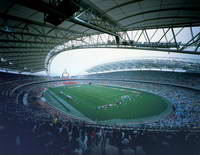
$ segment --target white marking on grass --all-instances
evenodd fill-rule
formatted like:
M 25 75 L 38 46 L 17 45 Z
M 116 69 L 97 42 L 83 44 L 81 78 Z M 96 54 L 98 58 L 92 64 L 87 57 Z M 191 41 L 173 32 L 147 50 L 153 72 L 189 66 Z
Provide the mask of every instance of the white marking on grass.
M 91 121 L 91 119 L 90 119 L 84 115 L 75 108 L 68 103 L 68 102 L 64 100 L 53 92 L 52 91 L 48 91 L 50 94 L 57 98 L 57 101 L 58 99 L 60 103 L 61 102 L 65 107 L 66 105 L 66 108 L 70 110 L 70 111 L 66 113 L 70 113 L 71 114 L 79 117 L 85 119 L 89 121 Z

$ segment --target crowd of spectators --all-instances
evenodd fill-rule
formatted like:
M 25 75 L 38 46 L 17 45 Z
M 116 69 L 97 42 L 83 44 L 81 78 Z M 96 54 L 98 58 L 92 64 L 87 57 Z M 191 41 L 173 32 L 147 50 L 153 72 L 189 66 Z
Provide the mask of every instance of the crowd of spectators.
M 9 96 L 13 89 L 20 85 L 27 83 L 34 82 L 32 81 L 37 81 L 46 80 L 47 78 L 48 77 L 40 76 L 28 75 L 18 74 L 6 73 L 0 72 L 0 92 L 2 96 Z
M 138 90 L 150 92 L 158 95 L 163 97 L 169 101 L 173 106 L 173 113 L 168 117 L 159 121 L 147 124 L 146 127 L 157 128 L 183 128 L 200 127 L 199 123 L 200 121 L 200 96 L 200 92 L 198 91 L 183 88 L 172 86 L 163 85 L 157 84 L 141 83 L 135 82 L 115 81 L 109 81 L 99 80 L 95 80 L 95 83 L 107 85 L 118 86 L 136 89 Z M 87 80 L 83 82 L 87 83 Z M 142 126 L 139 123 L 138 126 Z
M 164 131 L 132 129 L 122 129 L 114 127 L 109 128 L 89 126 L 83 123 L 83 122 L 67 120 L 60 120 L 52 117 L 47 120 L 23 119 L 18 120 L 10 115 L 5 117 L 1 116 L 0 135 L 1 136 L 0 143 L 0 153 L 6 155 L 27 155 L 25 154 L 34 155 L 36 154 L 41 155 L 107 155 L 113 154 L 120 155 L 169 155 L 198 155 L 199 153 L 200 135 L 198 131 Z
M 163 83 L 180 85 L 189 87 L 193 87 L 199 89 L 200 89 L 200 75 L 196 73 L 175 72 L 156 71 L 120 71 L 116 72 L 112 72 L 95 74 L 80 76 L 82 78 L 97 78 L 104 79 L 102 78 L 111 79 L 116 79 L 131 80 L 148 81 L 153 82 L 157 82 Z
M 0 93 L 0 99 L 2 102 L 0 105 L 0 154 L 5 155 L 36 155 L 34 154 L 43 155 L 108 155 L 112 154 L 121 155 L 190 155 L 200 155 L 200 134 L 199 130 L 200 114 L 200 96 L 198 91 L 172 86 L 144 83 L 117 81 L 94 80 L 91 82 L 95 83 L 133 88 L 154 93 L 164 97 L 170 101 L 174 106 L 174 114 L 163 120 L 146 124 L 142 124 L 130 126 L 106 126 L 95 124 L 89 124 L 86 122 L 66 117 L 59 113 L 54 109 L 47 109 L 41 104 L 34 104 L 40 101 L 41 92 L 47 87 L 59 85 L 62 83 L 48 83 L 30 86 L 21 89 L 16 96 L 8 96 Z M 28 102 L 33 104 L 27 105 L 25 105 L 23 99 L 25 94 L 28 94 Z M 87 83 L 92 81 L 83 80 L 78 82 L 82 83 Z M 30 81 L 34 81 L 33 77 Z

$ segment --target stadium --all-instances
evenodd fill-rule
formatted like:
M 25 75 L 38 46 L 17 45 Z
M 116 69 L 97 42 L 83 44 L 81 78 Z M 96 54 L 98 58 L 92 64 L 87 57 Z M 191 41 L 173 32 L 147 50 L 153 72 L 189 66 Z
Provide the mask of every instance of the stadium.
M 99 155 L 200 155 L 200 39 L 200 1 L 195 0 L 82 0 L 2 0 L 0 4 L 0 116 L 0 155 Z

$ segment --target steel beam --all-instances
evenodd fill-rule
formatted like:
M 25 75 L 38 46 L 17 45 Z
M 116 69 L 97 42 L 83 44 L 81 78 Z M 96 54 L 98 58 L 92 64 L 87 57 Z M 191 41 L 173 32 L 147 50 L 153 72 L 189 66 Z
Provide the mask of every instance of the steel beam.
M 147 37 L 148 42 L 150 43 L 150 39 L 146 30 L 144 30 L 145 33 Z
M 170 28 L 168 28 L 166 32 L 163 30 L 164 34 L 163 35 L 159 40 L 158 43 L 160 43 L 160 41 L 164 38 L 162 37 L 166 37 L 166 34 L 169 32 Z
M 14 62 L 21 62 L 25 60 L 45 60 L 46 58 L 46 56 L 36 56 L 30 57 L 28 56 L 24 57 L 18 56 L 14 57 L 11 56 L 7 57 L 6 58 L 4 57 L 6 61 L 7 62 L 11 62 L 9 61 Z
M 75 18 L 70 18 L 70 22 L 71 20 L 72 22 L 77 24 L 80 25 L 84 26 L 91 29 L 96 30 L 103 33 L 109 34 L 115 36 L 119 36 L 119 35 L 115 33 L 108 30 L 107 30 L 95 25 L 93 25 L 81 19 L 74 17 Z
M 198 20 L 196 19 L 200 20 L 200 16 L 166 16 L 164 17 L 156 17 L 148 19 L 146 19 L 134 22 L 127 25 L 126 26 L 126 27 L 130 27 L 129 26 L 142 23 L 152 21 L 162 20 L 167 19 L 189 19 Z
M 195 27 L 200 26 L 200 22 L 195 23 L 191 21 L 187 21 L 189 22 L 181 22 L 177 24 L 176 22 L 176 24 L 172 23 L 168 24 L 170 23 L 167 24 L 158 22 L 159 24 L 156 23 L 146 24 L 142 26 L 143 29 L 152 29 L 163 28 L 167 28 L 171 27 L 175 28 L 179 28 L 184 26 L 185 27 L 191 27 L 189 26 Z M 133 27 L 131 27 L 127 29 L 128 31 L 135 30 L 141 30 L 141 26 L 141 25 L 136 26 L 136 25 Z
M 43 22 L 40 22 L 24 18 L 11 15 L 5 14 L 0 12 L 0 18 L 1 18 L 5 20 L 11 20 L 20 22 L 25 23 L 29 25 L 35 25 L 49 28 L 54 29 L 61 31 L 62 31 L 74 34 L 83 34 L 80 32 L 75 31 L 60 27 L 52 26 L 54 25 L 47 24 Z
M 138 42 L 143 33 L 144 30 L 142 30 L 136 42 Z
M 7 57 L 13 56 L 14 57 L 18 57 L 23 56 L 21 57 L 32 56 L 38 56 L 41 55 L 39 56 L 48 55 L 49 52 L 31 52 L 33 53 L 29 52 L 31 53 L 27 52 L 19 52 L 21 53 L 17 52 L 0 52 L 0 57 L 6 58 Z
M 184 28 L 183 26 L 179 31 L 175 33 L 175 38 Z M 174 40 L 174 37 L 172 35 L 172 39 L 168 42 L 172 42 L 170 41 Z
M 192 38 L 194 38 L 194 36 L 193 31 L 191 26 L 190 25 L 190 30 Z M 194 40 L 193 39 L 193 41 L 194 41 Z
M 105 29 L 111 32 L 117 32 L 119 30 L 123 31 L 124 29 L 125 31 L 125 27 L 124 27 L 118 23 L 117 23 L 115 19 L 114 19 L 110 16 L 103 10 L 100 8 L 96 7 L 96 6 L 93 2 L 89 1 L 82 1 L 80 4 L 84 11 L 83 11 L 75 17 L 81 18 L 84 14 L 89 15 L 89 17 L 93 17 L 90 19 L 90 18 L 86 21 L 89 23 L 96 25 Z M 133 1 L 137 1 L 139 0 L 135 0 Z M 96 17 L 96 21 L 94 20 Z M 84 18 L 83 19 L 84 21 Z M 98 21 L 100 22 L 97 22 Z
M 39 0 L 35 1 L 23 0 L 19 0 L 18 3 L 29 8 L 36 10 L 40 12 L 46 13 L 49 14 L 54 14 L 58 16 L 58 18 L 61 17 L 64 19 L 66 19 L 66 15 L 53 7 L 49 4 L 43 1 Z M 87 22 L 78 18 L 76 18 L 70 17 L 68 20 L 76 24 L 78 24 L 91 29 L 95 30 L 112 35 L 117 36 L 118 36 L 115 32 L 111 32 L 107 30 L 90 23 Z
M 195 50 L 195 52 L 197 52 L 199 47 L 200 47 L 200 42 L 199 42 L 196 47 Z
M 200 32 L 194 36 L 192 39 L 189 40 L 182 48 L 180 48 L 180 51 L 190 46 L 193 44 L 199 41 L 200 40 L 200 37 L 199 36 L 200 36 Z M 195 38 L 197 38 L 196 41 Z M 197 38 L 198 36 L 199 38 Z M 195 40 L 195 41 L 194 40 Z
M 25 55 L 31 54 L 35 54 L 33 53 L 37 54 L 41 54 L 45 53 L 46 54 L 50 52 L 48 50 L 38 51 L 28 51 L 30 50 L 22 51 L 17 51 L 19 50 L 15 51 L 13 50 L 11 51 L 0 51 L 0 54 L 4 55 L 9 54 L 20 54 L 18 55 L 23 54 L 27 54 Z
M 0 44 L 0 49 L 28 49 L 26 48 L 31 49 L 45 49 L 49 51 L 53 48 L 42 47 L 32 46 L 33 47 L 27 46 L 1 46 Z M 0 52 L 1 54 L 1 50 Z
M 19 40 L 14 40 L 0 39 L 0 42 L 11 43 L 24 43 L 37 44 L 46 44 L 55 45 L 59 45 L 59 43 L 52 42 L 48 42 L 42 41 L 44 42 L 38 41 L 33 41 Z
M 177 7 L 179 8 L 168 8 L 158 9 L 146 11 L 132 14 L 128 16 L 118 19 L 117 22 L 123 21 L 123 20 L 137 16 L 142 15 L 153 13 L 161 12 L 172 11 L 178 11 L 176 10 L 183 11 L 199 11 L 200 13 L 200 7 L 181 7 L 183 8 Z
M 6 68 L 4 67 L 9 68 L 22 66 L 25 67 L 29 65 L 32 66 L 34 64 L 41 64 L 45 65 L 44 62 L 44 60 L 34 60 L 32 61 L 26 61 L 12 62 L 13 64 L 8 63 L 0 64 L 0 67 L 2 67 Z
M 12 32 L 0 30 L 0 33 L 8 34 L 21 35 L 29 36 L 38 37 L 42 37 L 54 39 L 69 40 L 69 38 L 65 38 L 56 36 L 53 36 L 41 34 L 37 34 L 29 32 L 30 33 L 24 32 Z

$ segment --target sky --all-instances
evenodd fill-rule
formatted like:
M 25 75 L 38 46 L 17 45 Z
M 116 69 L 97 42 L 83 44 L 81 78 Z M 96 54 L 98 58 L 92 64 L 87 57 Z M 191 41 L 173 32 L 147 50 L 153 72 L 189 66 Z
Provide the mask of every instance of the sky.
M 51 64 L 50 69 L 50 75 L 55 76 L 61 76 L 64 70 L 66 69 L 67 71 L 71 76 L 76 75 L 82 74 L 89 68 L 103 63 L 115 61 L 130 59 L 145 57 L 147 58 L 150 57 L 175 57 L 188 58 L 199 59 L 200 61 L 200 55 L 185 54 L 175 53 L 162 52 L 154 51 L 141 50 L 129 49 L 106 48 L 91 48 L 89 49 L 79 49 L 71 50 L 61 53 L 55 57 Z
M 50 69 L 50 75 L 57 76 L 58 74 L 58 76 L 62 75 L 63 72 L 66 68 L 67 72 L 71 75 L 74 75 L 83 74 L 85 70 L 97 65 L 107 62 L 117 61 L 127 59 L 131 59 L 139 57 L 176 57 L 200 59 L 199 55 L 184 54 L 178 53 L 173 53 L 153 51 L 141 50 L 132 49 L 102 48 L 90 48 L 88 49 L 76 49 L 67 51 L 60 54 L 55 57 L 51 64 Z M 177 33 L 178 33 L 176 39 L 177 42 L 186 43 L 192 38 L 191 29 L 188 27 L 186 27 L 182 29 L 180 28 L 174 28 L 175 35 Z M 140 33 L 137 33 L 137 31 L 128 31 L 129 39 L 132 40 L 137 40 L 140 42 L 144 42 L 146 41 L 144 36 L 143 34 L 140 38 Z M 151 42 L 157 42 L 164 33 L 162 29 L 158 29 L 157 33 L 152 37 Z M 164 36 L 161 42 L 174 42 L 171 30 L 166 33 L 166 38 Z M 200 27 L 192 27 L 192 31 L 194 36 L 198 34 L 200 31 Z M 152 30 L 152 29 L 148 30 L 147 29 L 149 36 L 152 36 L 156 30 L 156 29 Z M 94 43 L 97 38 L 94 34 L 93 39 Z M 106 38 L 107 34 L 101 34 L 103 35 L 101 36 Z M 85 39 L 86 41 L 90 42 L 90 38 L 89 40 Z M 165 33 L 168 30 L 166 29 L 165 29 Z M 136 38 L 139 37 L 139 40 Z M 183 31 L 178 31 L 181 30 Z

